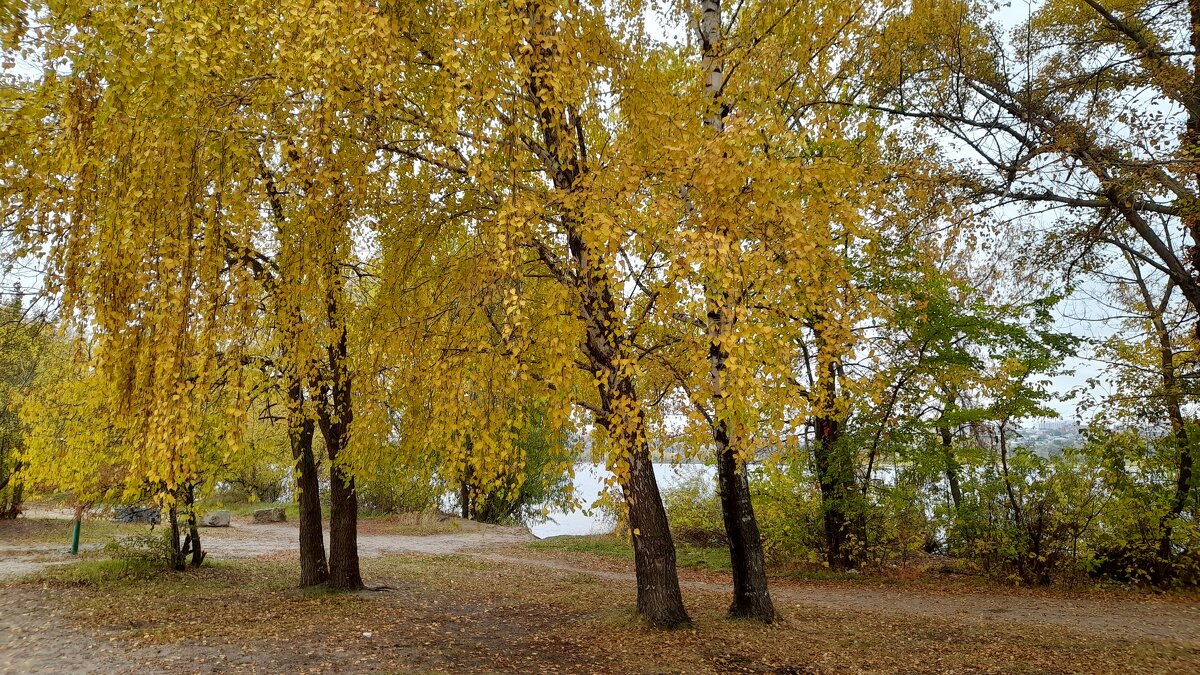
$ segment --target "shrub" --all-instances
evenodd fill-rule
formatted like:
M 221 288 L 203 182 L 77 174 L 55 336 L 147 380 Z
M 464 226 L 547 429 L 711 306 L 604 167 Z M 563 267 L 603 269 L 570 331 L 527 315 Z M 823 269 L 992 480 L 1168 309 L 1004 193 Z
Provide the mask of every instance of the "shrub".
M 170 532 L 165 529 L 157 533 L 139 534 L 113 539 L 105 545 L 104 551 L 111 558 L 129 563 L 149 563 L 166 567 L 173 565 L 175 558 L 175 554 L 170 538 Z
M 728 545 L 718 491 L 713 479 L 703 475 L 693 475 L 665 492 L 664 501 L 675 542 L 704 547 L 723 547 Z
M 444 490 L 443 486 L 425 472 L 406 466 L 395 466 L 378 473 L 369 480 L 361 480 L 357 489 L 360 509 L 367 513 L 386 514 L 427 511 L 436 507 Z

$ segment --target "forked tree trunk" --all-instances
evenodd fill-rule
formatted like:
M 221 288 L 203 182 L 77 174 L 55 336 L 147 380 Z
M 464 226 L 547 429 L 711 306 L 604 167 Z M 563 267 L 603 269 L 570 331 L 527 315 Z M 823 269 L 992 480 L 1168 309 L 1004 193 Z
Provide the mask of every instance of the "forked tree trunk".
M 202 548 L 199 527 L 195 507 L 195 490 L 194 485 L 189 483 L 185 491 L 185 502 L 188 512 L 187 522 L 188 526 L 188 542 L 187 551 L 190 555 L 190 566 L 200 568 L 206 555 Z

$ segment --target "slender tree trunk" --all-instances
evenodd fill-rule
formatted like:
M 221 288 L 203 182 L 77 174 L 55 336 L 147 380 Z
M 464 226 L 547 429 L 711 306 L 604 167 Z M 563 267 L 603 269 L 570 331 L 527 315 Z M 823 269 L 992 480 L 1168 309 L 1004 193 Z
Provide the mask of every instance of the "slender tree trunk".
M 187 522 L 189 531 L 188 536 L 189 543 L 188 550 L 190 554 L 190 566 L 195 567 L 201 567 L 206 554 L 203 550 L 195 507 L 195 486 L 189 482 L 185 490 L 185 502 L 188 512 Z
M 753 509 L 745 463 L 736 437 L 732 436 L 725 403 L 728 347 L 736 320 L 728 290 L 719 290 L 706 284 L 705 291 L 707 304 L 706 329 L 709 340 L 709 383 L 712 394 L 711 426 L 717 454 L 718 484 L 723 518 L 731 559 L 731 568 L 734 591 L 729 613 L 732 617 L 753 619 L 766 623 L 774 622 L 776 614 L 769 592 L 761 537 Z M 721 0 L 702 0 L 699 29 L 704 84 L 709 110 L 705 111 L 705 125 L 718 134 L 724 132 L 724 121 L 727 110 L 721 96 L 725 82 Z M 732 257 L 739 248 L 726 226 L 718 224 L 714 232 L 726 243 Z
M 313 448 L 315 424 L 311 418 L 302 411 L 303 399 L 303 386 L 298 382 L 293 382 L 289 391 L 294 409 L 289 420 L 289 439 L 295 466 L 295 482 L 298 493 L 299 519 L 300 587 L 310 587 L 324 584 L 328 581 L 329 573 L 324 541 L 318 468 Z
M 961 509 L 962 499 L 962 493 L 959 473 L 961 469 L 954 452 L 952 432 L 948 424 L 943 424 L 938 428 L 941 439 L 945 468 L 945 473 L 949 485 L 952 502 L 956 513 Z
M 953 442 L 953 429 L 945 417 L 950 413 L 956 410 L 957 400 L 956 390 L 952 387 L 942 387 L 945 400 L 944 408 L 937 423 L 937 429 L 940 437 L 945 467 L 944 471 L 949 485 L 952 502 L 956 513 L 961 509 L 962 497 L 960 478 L 960 465 L 955 454 Z
M 1182 392 L 1177 378 L 1174 360 L 1175 351 L 1171 333 L 1164 319 L 1174 287 L 1169 281 L 1160 300 L 1156 302 L 1141 272 L 1140 264 L 1127 253 L 1126 260 L 1130 267 L 1147 312 L 1154 328 L 1159 350 L 1159 374 L 1162 382 L 1164 407 L 1179 454 L 1175 490 L 1170 509 L 1162 519 L 1158 554 L 1158 568 L 1155 573 L 1158 582 L 1163 583 L 1169 578 L 1171 562 L 1173 555 L 1173 522 L 1183 513 L 1192 491 L 1194 458 L 1192 444 L 1182 409 Z M 1195 134 L 1199 129 L 1193 129 L 1193 119 L 1189 118 L 1189 132 L 1194 140 L 1200 140 Z M 1190 4 L 1197 19 L 1195 12 L 1200 0 L 1194 0 Z M 1197 32 L 1192 34 L 1195 41 Z
M 347 369 L 348 353 L 348 336 L 341 313 L 342 291 L 336 269 L 331 269 L 327 277 L 329 285 L 326 300 L 327 318 L 330 329 L 336 331 L 337 339 L 327 346 L 328 367 L 331 383 L 323 392 L 319 412 L 320 423 L 330 462 L 331 504 L 329 577 L 328 586 L 338 589 L 354 590 L 363 589 L 357 545 L 357 497 L 354 478 L 339 457 L 348 444 L 353 417 L 351 376 Z
M 462 484 L 460 490 L 461 514 L 463 519 L 471 519 L 475 514 L 476 508 L 472 501 L 473 487 L 471 483 L 473 474 L 470 459 L 473 449 L 473 441 L 469 436 L 465 441 L 466 455 L 463 473 Z
M 568 118 L 571 102 L 562 100 L 552 69 L 562 67 L 563 56 L 557 52 L 556 16 L 539 2 L 530 2 L 520 9 L 526 28 L 524 49 L 518 57 L 526 71 L 526 91 L 535 108 L 542 145 L 548 153 L 543 159 L 543 171 L 568 204 L 559 214 L 574 270 L 567 272 L 540 241 L 539 252 L 558 281 L 578 293 L 587 336 L 581 347 L 589 370 L 596 379 L 601 405 L 596 417 L 611 439 L 618 465 L 628 464 L 628 471 L 618 471 L 632 529 L 638 592 L 637 611 L 656 627 L 673 628 L 690 623 L 679 588 L 674 546 L 646 441 L 644 413 L 634 384 L 630 338 L 614 296 L 612 267 L 603 248 L 587 244 L 583 235 L 585 215 L 574 199 L 586 170 L 583 126 L 575 112 Z
M 1004 419 L 999 423 L 998 436 L 1002 474 L 1007 498 L 1020 536 L 1024 537 L 1032 553 L 1040 540 L 1034 536 L 1034 532 L 1027 521 L 1020 501 L 1017 496 L 1011 480 L 1007 459 L 1008 455 L 1007 436 L 1008 420 Z M 1016 561 L 1018 573 L 1024 583 L 1032 585 L 1035 581 L 1033 572 L 1027 562 L 1023 551 L 1018 550 Z
M 168 510 L 169 528 L 170 526 L 169 541 L 171 548 L 172 559 L 171 562 L 172 568 L 176 570 L 183 570 L 185 566 L 184 556 L 182 551 L 181 532 L 178 517 L 178 510 L 174 499 L 170 505 Z
M 1154 322 L 1160 349 L 1160 372 L 1163 383 L 1165 408 L 1179 455 L 1175 488 L 1170 510 L 1163 519 L 1158 555 L 1159 559 L 1158 582 L 1165 582 L 1169 574 L 1170 561 L 1173 557 L 1173 523 L 1184 511 L 1192 490 L 1194 459 L 1192 445 L 1182 411 L 1181 394 L 1174 366 L 1174 352 L 1171 338 L 1161 313 L 1155 313 Z

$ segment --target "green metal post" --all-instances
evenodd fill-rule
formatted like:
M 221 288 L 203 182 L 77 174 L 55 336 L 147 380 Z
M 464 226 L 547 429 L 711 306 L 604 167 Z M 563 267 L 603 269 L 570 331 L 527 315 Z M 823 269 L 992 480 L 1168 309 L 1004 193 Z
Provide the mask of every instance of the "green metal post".
M 74 522 L 71 550 L 71 555 L 77 555 L 79 548 L 80 535 L 81 527 L 81 518 L 77 518 Z

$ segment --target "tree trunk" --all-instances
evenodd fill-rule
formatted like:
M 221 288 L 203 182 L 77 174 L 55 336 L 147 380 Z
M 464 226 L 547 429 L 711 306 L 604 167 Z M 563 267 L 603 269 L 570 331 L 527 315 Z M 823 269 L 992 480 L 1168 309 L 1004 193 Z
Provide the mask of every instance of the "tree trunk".
M 1009 419 L 1001 419 L 998 430 L 999 453 L 1003 478 L 1006 494 L 1015 524 L 1021 537 L 1025 538 L 1031 552 L 1035 552 L 1041 538 L 1035 536 L 1035 529 L 1030 527 L 1023 510 L 1021 503 L 1012 484 L 1007 460 L 1008 456 L 1007 433 Z M 1018 574 L 1024 583 L 1032 586 L 1035 582 L 1034 573 L 1026 559 L 1025 551 L 1017 550 L 1016 563 Z
M 201 567 L 206 553 L 202 550 L 201 540 L 195 506 L 195 489 L 193 484 L 189 483 L 185 491 L 185 502 L 188 512 L 187 522 L 189 531 L 187 551 L 190 552 L 190 566 L 195 567 Z
M 348 590 L 363 589 L 357 545 L 357 497 L 354 478 L 339 457 L 347 446 L 353 418 L 351 376 L 347 369 L 348 351 L 347 330 L 341 318 L 342 291 L 336 269 L 331 269 L 327 278 L 329 285 L 326 298 L 327 319 L 330 328 L 336 332 L 337 339 L 327 346 L 327 363 L 331 384 L 323 388 L 319 411 L 320 424 L 330 462 L 331 503 L 329 578 L 328 585 L 333 588 Z
M 628 473 L 618 471 L 632 529 L 638 591 L 637 610 L 655 627 L 670 628 L 690 624 L 679 589 L 674 546 L 646 441 L 644 413 L 636 393 L 630 336 L 614 296 L 613 266 L 603 246 L 590 245 L 584 238 L 585 215 L 576 199 L 580 180 L 586 173 L 584 130 L 576 113 L 573 124 L 566 116 L 572 102 L 563 100 L 552 69 L 564 67 L 563 55 L 557 52 L 556 14 L 537 2 L 526 3 L 520 10 L 527 32 L 524 37 L 526 50 L 520 52 L 526 77 L 526 89 L 535 111 L 542 144 L 548 153 L 542 158 L 543 170 L 566 204 L 558 214 L 574 269 L 569 272 L 548 252 L 545 242 L 537 242 L 539 253 L 557 280 L 579 295 L 580 312 L 587 334 L 581 349 L 586 360 L 585 368 L 596 378 L 601 404 L 595 419 L 609 433 L 618 466 L 628 463 Z
M 347 590 L 358 590 L 364 587 L 361 575 L 357 544 L 357 499 L 354 479 L 340 466 L 331 460 L 331 499 L 329 587 Z
M 1200 189 L 1200 168 L 1197 164 L 1200 159 L 1200 116 L 1196 111 L 1200 104 L 1200 0 L 1188 0 L 1187 5 L 1190 18 L 1190 32 L 1189 39 L 1192 49 L 1192 66 L 1191 79 L 1187 87 L 1187 96 L 1191 103 L 1181 144 L 1183 153 L 1192 163 L 1191 178 L 1194 182 L 1196 189 Z M 1200 279 L 1200 203 L 1192 203 L 1185 205 L 1181 219 L 1193 242 L 1188 251 L 1192 281 Z M 1193 308 L 1200 312 L 1200 306 L 1187 291 L 1191 287 L 1181 283 L 1181 288 L 1192 302 Z M 1195 335 L 1200 338 L 1200 320 L 1195 327 Z
M 4 485 L 0 485 L 0 493 L 8 487 L 8 496 L 6 500 L 0 503 L 0 519 L 16 519 L 22 511 L 21 506 L 23 499 L 23 483 L 17 474 L 20 469 L 20 463 L 16 462 L 4 481 Z
M 1140 264 L 1127 253 L 1126 260 L 1130 267 L 1147 313 L 1151 319 L 1158 343 L 1159 359 L 1159 374 L 1162 382 L 1164 407 L 1179 454 L 1175 491 L 1170 510 L 1163 517 L 1161 523 L 1162 532 L 1157 553 L 1158 563 L 1155 573 L 1156 581 L 1161 584 L 1169 578 L 1173 548 L 1173 521 L 1179 517 L 1186 506 L 1192 490 L 1194 457 L 1190 438 L 1182 409 L 1183 396 L 1177 377 L 1174 361 L 1174 346 L 1171 333 L 1164 319 L 1174 287 L 1168 282 L 1160 301 L 1156 302 L 1141 272 Z M 1189 130 L 1196 131 L 1190 117 Z
M 962 495 L 959 472 L 960 468 L 954 453 L 952 432 L 947 424 L 939 427 L 945 465 L 945 473 L 949 486 L 953 506 L 956 513 L 961 509 Z
M 732 617 L 747 618 L 769 623 L 775 621 L 776 615 L 769 593 L 761 537 L 752 506 L 748 479 L 736 438 L 731 436 L 725 396 L 729 340 L 736 320 L 730 292 L 705 284 L 707 306 L 706 329 L 709 340 L 709 381 L 712 398 L 711 426 L 718 459 L 718 483 L 723 519 L 729 547 L 734 591 L 729 613 Z M 704 123 L 717 134 L 723 133 L 727 109 L 721 99 L 725 81 L 724 62 L 722 50 L 723 34 L 720 0 L 702 0 L 700 28 L 702 65 L 706 97 L 709 104 Z M 739 248 L 727 227 L 721 222 L 714 227 L 716 235 L 727 244 L 726 248 L 732 257 Z M 724 268 L 718 276 L 723 277 L 730 271 Z
M 182 551 L 181 534 L 178 517 L 178 512 L 175 500 L 172 500 L 168 510 L 169 528 L 170 526 L 169 540 L 172 558 L 171 563 L 172 568 L 178 571 L 185 568 L 184 556 Z
M 1183 513 L 1191 493 L 1193 478 L 1193 459 L 1192 445 L 1182 411 L 1181 394 L 1174 366 L 1174 352 L 1170 335 L 1160 312 L 1154 315 L 1154 323 L 1160 347 L 1160 372 L 1163 383 L 1166 412 L 1179 455 L 1175 491 L 1169 512 L 1164 516 L 1158 554 L 1159 561 L 1158 582 L 1163 584 L 1170 575 L 1170 564 L 1173 557 L 1173 521 Z
M 826 561 L 831 569 L 844 570 L 852 568 L 854 563 L 854 555 L 849 542 L 851 499 L 855 492 L 852 477 L 852 468 L 843 456 L 845 451 L 840 446 L 841 426 L 838 420 L 826 415 L 815 417 L 813 423 L 815 436 L 814 455 L 816 471 L 821 493 L 824 531 L 826 542 Z
M 300 587 L 308 587 L 326 584 L 329 574 L 324 541 L 318 469 L 313 447 L 315 424 L 301 409 L 303 402 L 303 386 L 294 381 L 289 390 L 295 410 L 289 423 L 289 438 L 296 471 L 295 483 L 298 493 L 299 519 Z
M 710 420 L 717 454 L 718 485 L 723 519 L 730 554 L 733 585 L 733 597 L 729 611 L 731 617 L 753 619 L 769 624 L 777 618 L 768 589 L 762 540 L 753 509 L 746 467 L 735 441 L 731 436 L 727 419 L 728 410 L 724 403 L 728 353 L 725 344 L 733 329 L 733 316 L 728 307 L 728 294 L 722 293 L 719 301 L 710 300 L 707 321 L 709 340 L 709 380 L 712 391 L 713 409 Z
M 753 509 L 746 467 L 726 443 L 723 448 L 722 439 L 726 435 L 722 427 L 716 436 L 718 445 L 718 479 L 723 519 L 728 541 L 733 581 L 733 596 L 728 615 L 734 618 L 748 618 L 770 624 L 777 618 L 769 592 L 761 537 Z
M 618 435 L 628 434 L 623 440 L 622 447 L 629 447 L 629 476 L 622 483 L 622 490 L 628 511 L 634 551 L 637 586 L 637 611 L 656 627 L 673 628 L 688 625 L 690 621 L 683 604 L 676 568 L 676 553 L 645 438 L 642 418 L 639 412 L 637 428 L 628 432 L 618 431 Z
M 949 422 L 945 419 L 947 414 L 956 409 L 956 393 L 954 389 L 949 387 L 944 387 L 945 405 L 937 424 L 937 429 L 940 437 L 944 461 L 944 471 L 948 482 L 954 509 L 957 514 L 961 510 L 962 498 L 960 478 L 960 466 L 955 455 L 953 443 L 953 431 Z

